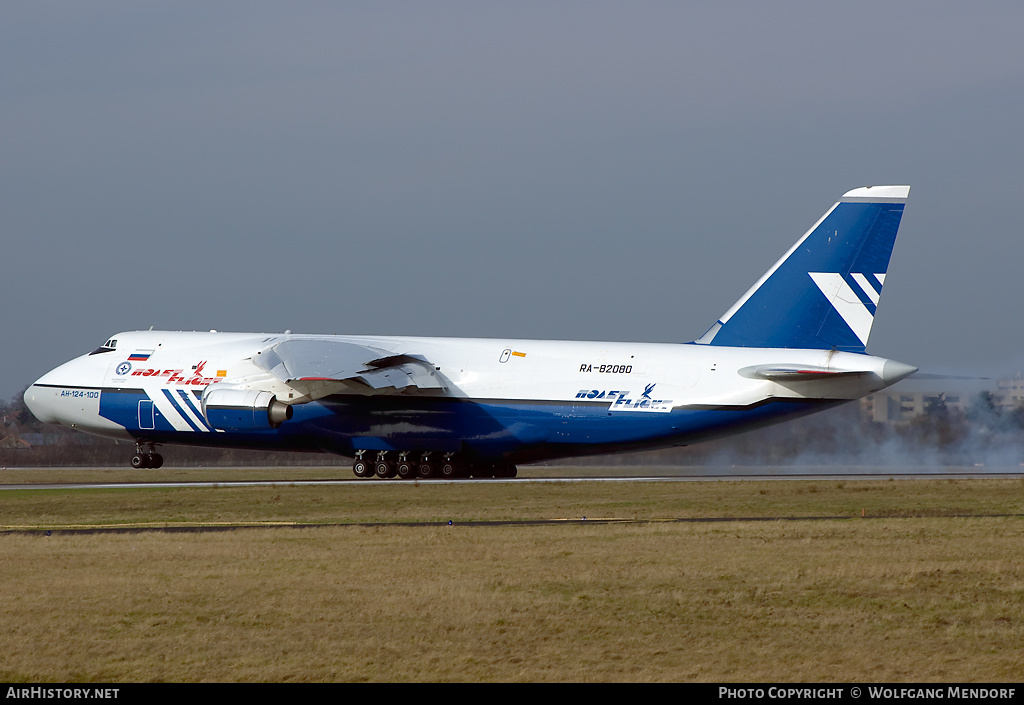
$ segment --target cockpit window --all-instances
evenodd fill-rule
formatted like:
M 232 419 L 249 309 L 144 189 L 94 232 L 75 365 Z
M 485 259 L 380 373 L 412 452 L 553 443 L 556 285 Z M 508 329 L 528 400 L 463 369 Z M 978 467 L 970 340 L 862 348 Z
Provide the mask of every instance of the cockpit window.
M 88 354 L 93 355 L 108 352 L 115 351 L 117 344 L 117 339 L 110 339 L 101 346 Z

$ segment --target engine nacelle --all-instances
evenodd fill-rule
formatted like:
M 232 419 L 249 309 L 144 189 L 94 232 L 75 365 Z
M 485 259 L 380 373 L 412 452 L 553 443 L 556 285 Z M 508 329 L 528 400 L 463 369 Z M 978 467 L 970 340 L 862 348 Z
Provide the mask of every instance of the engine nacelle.
M 277 400 L 275 395 L 269 392 L 218 387 L 210 387 L 203 396 L 202 403 L 203 413 L 208 423 L 215 429 L 229 431 L 243 431 L 277 429 L 284 421 L 291 419 L 293 414 L 292 407 Z

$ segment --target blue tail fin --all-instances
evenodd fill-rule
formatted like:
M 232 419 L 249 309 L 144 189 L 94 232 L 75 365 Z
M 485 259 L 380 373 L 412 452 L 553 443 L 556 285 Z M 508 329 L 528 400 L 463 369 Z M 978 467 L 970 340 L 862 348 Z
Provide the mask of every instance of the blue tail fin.
M 856 189 L 847 193 L 696 343 L 720 346 L 829 349 L 864 353 L 905 204 L 909 194 L 910 186 L 877 186 Z

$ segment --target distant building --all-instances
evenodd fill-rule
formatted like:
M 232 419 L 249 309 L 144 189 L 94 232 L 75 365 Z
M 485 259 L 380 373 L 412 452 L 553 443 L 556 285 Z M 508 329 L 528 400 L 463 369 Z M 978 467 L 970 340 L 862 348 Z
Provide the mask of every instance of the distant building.
M 32 447 L 30 443 L 14 434 L 10 434 L 0 439 L 0 449 L 28 449 Z
M 1024 404 L 1024 378 L 1019 371 L 1013 378 L 998 380 L 996 394 L 1000 399 L 1000 403 L 1003 407 L 1010 408 L 1016 408 Z
M 861 412 L 864 419 L 872 422 L 889 424 L 905 422 L 925 414 L 929 408 L 943 403 L 948 411 L 966 412 L 974 395 L 959 392 L 917 391 L 891 391 L 885 390 L 861 399 Z
M 982 392 L 989 391 L 993 394 L 995 404 L 1004 409 L 1014 409 L 1024 405 L 1024 377 L 1019 372 L 1015 377 L 997 380 L 993 389 L 991 380 L 951 380 L 943 382 L 944 390 L 937 390 L 935 380 L 926 382 L 910 380 L 902 382 L 890 388 L 863 398 L 860 403 L 862 419 L 876 423 L 895 424 L 906 422 L 925 414 L 936 405 L 943 404 L 948 411 L 964 415 Z

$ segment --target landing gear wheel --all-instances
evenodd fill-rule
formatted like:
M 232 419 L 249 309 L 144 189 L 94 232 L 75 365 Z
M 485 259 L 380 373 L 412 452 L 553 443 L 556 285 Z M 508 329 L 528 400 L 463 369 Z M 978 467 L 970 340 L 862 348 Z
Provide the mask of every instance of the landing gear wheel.
M 429 479 L 435 477 L 437 473 L 437 468 L 433 463 L 427 462 L 422 462 L 418 467 L 418 474 L 420 478 Z
M 353 465 L 353 472 L 357 477 L 364 478 L 371 476 L 373 473 L 373 469 L 369 462 L 358 458 Z
M 148 463 L 147 467 L 155 469 L 162 467 L 163 463 L 163 456 L 157 453 L 154 453 L 149 455 L 147 459 Z
M 401 461 L 397 467 L 397 474 L 400 479 L 411 479 L 417 477 L 417 466 L 413 463 L 409 461 Z
M 461 474 L 459 465 L 454 459 L 450 459 L 443 462 L 440 467 L 440 476 L 445 479 L 449 479 L 457 477 Z
M 392 478 L 397 474 L 395 463 L 385 460 L 378 460 L 375 465 L 375 474 L 381 479 Z
M 136 469 L 142 469 L 148 467 L 147 460 L 146 456 L 140 453 L 137 453 L 131 457 L 131 466 Z

